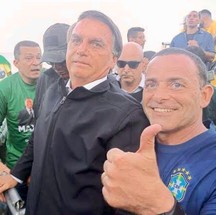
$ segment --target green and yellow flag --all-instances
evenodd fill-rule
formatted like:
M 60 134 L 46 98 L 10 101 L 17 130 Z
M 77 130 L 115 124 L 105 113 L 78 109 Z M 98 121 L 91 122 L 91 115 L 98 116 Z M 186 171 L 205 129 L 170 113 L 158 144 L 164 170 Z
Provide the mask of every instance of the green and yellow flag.
M 0 80 L 2 80 L 8 76 L 11 75 L 11 64 L 9 62 L 4 56 L 0 55 Z

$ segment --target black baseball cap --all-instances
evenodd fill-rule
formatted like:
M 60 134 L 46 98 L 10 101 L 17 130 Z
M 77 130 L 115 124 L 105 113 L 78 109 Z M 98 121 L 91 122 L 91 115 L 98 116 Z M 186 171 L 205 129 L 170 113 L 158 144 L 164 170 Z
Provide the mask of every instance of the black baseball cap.
M 43 36 L 43 45 L 44 51 L 42 57 L 42 62 L 53 63 L 59 63 L 65 61 L 66 57 L 67 45 L 67 32 L 70 26 L 68 24 L 62 23 L 57 23 L 52 25 L 45 31 L 45 32 Z

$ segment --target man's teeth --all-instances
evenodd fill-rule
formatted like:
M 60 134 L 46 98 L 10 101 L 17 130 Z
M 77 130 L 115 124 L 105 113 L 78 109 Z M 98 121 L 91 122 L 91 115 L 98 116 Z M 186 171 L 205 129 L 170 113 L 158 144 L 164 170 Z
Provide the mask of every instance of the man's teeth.
M 159 112 L 172 112 L 173 110 L 174 109 L 161 108 L 154 108 L 154 111 Z

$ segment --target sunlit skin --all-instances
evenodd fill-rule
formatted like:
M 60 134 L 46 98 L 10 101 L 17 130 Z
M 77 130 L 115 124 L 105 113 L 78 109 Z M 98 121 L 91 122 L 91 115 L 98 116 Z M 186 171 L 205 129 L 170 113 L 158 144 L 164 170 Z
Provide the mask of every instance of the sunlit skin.
M 41 59 L 41 51 L 40 47 L 27 47 L 24 46 L 20 47 L 20 54 L 18 58 L 14 60 L 14 66 L 16 66 L 18 70 L 20 75 L 25 83 L 30 84 L 35 84 L 35 83 L 38 78 L 40 74 L 41 68 L 41 63 L 40 65 Z
M 132 37 L 130 38 L 130 42 L 135 42 L 139 44 L 139 46 L 140 44 L 143 49 L 146 41 L 145 38 L 145 34 L 142 32 L 137 32 L 137 36 L 136 37 Z
M 113 68 L 116 62 L 116 57 L 112 54 L 113 40 L 112 33 L 108 26 L 98 20 L 86 18 L 77 23 L 73 30 L 69 40 L 68 45 L 66 57 L 67 66 L 69 73 L 73 89 L 104 77 L 108 74 L 109 70 Z
M 121 88 L 122 88 L 128 92 L 130 93 L 138 87 L 140 82 L 142 78 L 143 65 L 142 63 L 143 57 L 143 53 L 141 48 L 137 43 L 133 42 L 129 42 L 123 46 L 123 49 L 121 54 L 118 60 L 127 61 L 134 61 L 141 62 L 137 68 L 135 69 L 130 68 L 127 64 L 124 68 L 118 68 L 118 73 L 120 78 Z
M 197 27 L 200 22 L 200 18 L 198 12 L 194 11 L 192 11 L 187 15 L 186 19 L 186 23 L 187 27 L 193 28 L 197 28 Z
M 206 130 L 205 126 L 202 123 L 202 108 L 207 106 L 213 93 L 213 89 L 211 85 L 207 85 L 203 87 L 201 85 L 198 74 L 198 70 L 192 60 L 188 57 L 183 55 L 179 56 L 171 55 L 165 56 L 159 56 L 153 59 L 148 65 L 146 75 L 145 87 L 143 93 L 143 108 L 149 119 L 151 124 L 160 124 L 162 127 L 162 132 L 157 136 L 160 142 L 168 144 L 179 144 L 188 140 Z M 192 75 L 196 72 L 196 76 Z

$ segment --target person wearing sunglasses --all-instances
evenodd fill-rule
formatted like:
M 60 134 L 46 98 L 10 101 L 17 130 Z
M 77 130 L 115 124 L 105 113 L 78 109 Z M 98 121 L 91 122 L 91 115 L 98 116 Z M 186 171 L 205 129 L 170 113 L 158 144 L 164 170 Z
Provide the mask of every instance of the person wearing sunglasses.
M 140 45 L 134 42 L 129 42 L 125 44 L 124 44 L 122 52 L 117 62 L 117 67 L 119 78 L 119 83 L 122 90 L 128 93 L 138 100 L 140 103 L 142 99 L 142 95 L 144 84 L 143 63 L 143 53 L 142 49 Z

